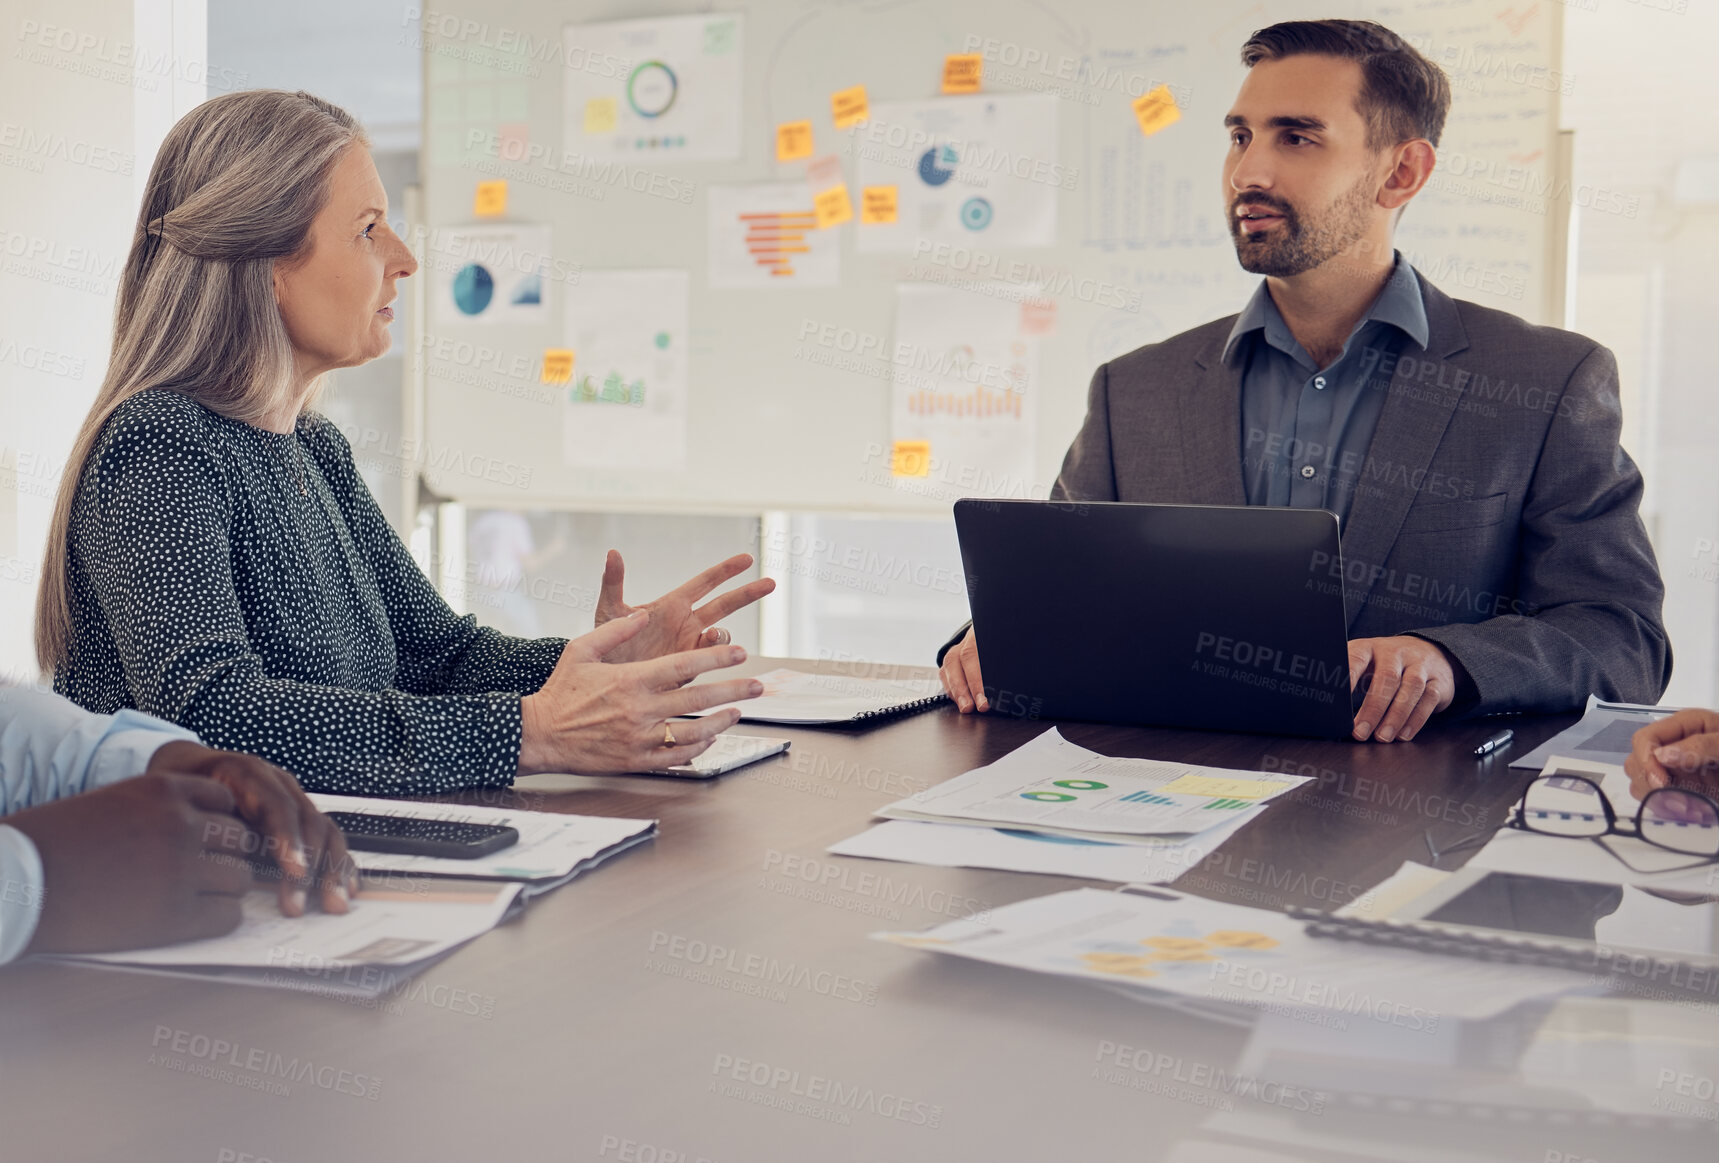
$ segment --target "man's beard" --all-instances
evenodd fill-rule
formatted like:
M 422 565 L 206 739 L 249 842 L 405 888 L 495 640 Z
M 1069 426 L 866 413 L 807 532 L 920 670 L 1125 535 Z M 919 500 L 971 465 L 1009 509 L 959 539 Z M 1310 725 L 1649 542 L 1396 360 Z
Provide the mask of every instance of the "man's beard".
M 1321 265 L 1350 248 L 1366 234 L 1373 201 L 1371 176 L 1365 174 L 1313 221 L 1304 224 L 1296 210 L 1287 202 L 1260 192 L 1238 194 L 1229 208 L 1229 225 L 1240 266 L 1251 273 L 1279 277 L 1296 276 Z M 1235 209 L 1242 205 L 1256 205 L 1282 215 L 1282 225 L 1266 233 L 1252 236 L 1243 234 Z

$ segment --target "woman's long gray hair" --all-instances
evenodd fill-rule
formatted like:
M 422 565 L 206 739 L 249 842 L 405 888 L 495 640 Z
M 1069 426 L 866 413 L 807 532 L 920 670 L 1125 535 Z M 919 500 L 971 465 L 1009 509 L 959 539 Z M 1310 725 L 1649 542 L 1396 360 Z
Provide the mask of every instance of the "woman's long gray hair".
M 113 343 L 104 380 L 65 465 L 47 541 L 36 612 L 36 647 L 39 664 L 49 673 L 68 659 L 71 637 L 69 528 L 73 505 L 93 447 L 110 415 L 126 400 L 152 387 L 180 392 L 223 415 L 251 424 L 278 413 L 294 390 L 293 351 L 276 299 L 273 276 L 276 261 L 296 257 L 309 248 L 311 224 L 327 201 L 330 174 L 346 149 L 367 143 L 358 122 L 341 108 L 301 91 L 255 90 L 223 94 L 196 107 L 169 130 L 153 165 L 118 293 Z

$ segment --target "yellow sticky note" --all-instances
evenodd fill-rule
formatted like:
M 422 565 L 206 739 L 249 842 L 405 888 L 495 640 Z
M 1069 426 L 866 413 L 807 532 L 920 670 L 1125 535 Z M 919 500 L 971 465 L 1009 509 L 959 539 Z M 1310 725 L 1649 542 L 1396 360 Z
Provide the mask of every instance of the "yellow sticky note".
M 585 103 L 583 117 L 583 129 L 586 134 L 605 134 L 614 131 L 618 122 L 618 101 L 613 97 L 592 97 Z
M 814 210 L 817 228 L 823 229 L 851 220 L 853 215 L 850 197 L 845 184 L 828 188 L 814 195 Z
M 1185 775 L 1158 789 L 1161 793 L 1234 799 L 1258 799 L 1280 791 L 1289 785 L 1281 781 L 1269 780 L 1255 780 L 1195 775 Z
M 798 160 L 812 156 L 813 150 L 813 138 L 812 123 L 808 120 L 778 124 L 776 132 L 776 159 L 783 162 Z
M 977 93 L 980 89 L 983 59 L 982 54 L 948 54 L 945 59 L 942 78 L 941 92 L 946 95 Z
M 929 441 L 895 441 L 892 448 L 891 467 L 892 476 L 924 477 L 929 475 L 930 445 Z
M 571 349 L 551 349 L 544 350 L 541 379 L 545 383 L 566 383 L 571 381 L 575 360 L 575 352 Z
M 833 122 L 836 129 L 845 129 L 864 122 L 869 118 L 869 105 L 866 87 L 862 84 L 833 93 L 831 99 Z
M 474 215 L 482 217 L 498 216 L 506 213 L 508 193 L 508 184 L 506 180 L 493 180 L 478 183 L 475 190 L 473 210 Z
M 1133 100 L 1131 106 L 1144 136 L 1151 136 L 1180 120 L 1181 114 L 1174 97 L 1168 85 L 1161 85 Z
M 898 187 L 891 186 L 874 186 L 862 188 L 861 224 L 884 224 L 895 223 L 898 219 Z

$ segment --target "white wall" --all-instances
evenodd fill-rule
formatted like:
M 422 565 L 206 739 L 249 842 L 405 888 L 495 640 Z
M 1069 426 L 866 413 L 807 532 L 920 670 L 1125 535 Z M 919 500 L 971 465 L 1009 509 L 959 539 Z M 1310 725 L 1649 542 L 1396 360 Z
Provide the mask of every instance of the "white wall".
M 1606 195 L 1580 214 L 1576 296 L 1578 329 L 1611 346 L 1619 356 L 1626 416 L 1625 445 L 1641 461 L 1650 484 L 1646 512 L 1667 587 L 1666 620 L 1676 658 L 1668 703 L 1719 705 L 1719 564 L 1711 547 L 1719 543 L 1719 386 L 1711 368 L 1713 273 L 1719 263 L 1719 201 L 1705 206 L 1678 203 L 1673 188 L 1684 159 L 1719 156 L 1719 84 L 1711 72 L 1711 47 L 1719 38 L 1719 5 L 1699 1 L 1661 6 L 1622 0 L 1567 4 L 1565 11 L 1565 71 L 1573 83 L 1563 106 L 1565 126 L 1576 132 L 1576 190 Z

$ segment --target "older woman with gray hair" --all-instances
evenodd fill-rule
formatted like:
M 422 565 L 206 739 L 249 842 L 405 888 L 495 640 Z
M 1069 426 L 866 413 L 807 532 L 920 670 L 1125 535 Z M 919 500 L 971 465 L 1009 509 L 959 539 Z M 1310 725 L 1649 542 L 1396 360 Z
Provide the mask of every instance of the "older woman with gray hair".
M 387 200 L 360 127 L 344 110 L 302 92 L 258 90 L 221 95 L 194 109 L 168 133 L 152 170 L 119 291 L 110 368 L 69 457 L 50 531 L 37 613 L 37 654 L 60 692 L 98 713 L 132 707 L 194 729 L 211 745 L 256 753 L 294 772 L 310 789 L 367 794 L 425 794 L 510 782 L 515 775 L 547 771 L 617 773 L 687 763 L 740 716 L 731 708 L 689 723 L 675 717 L 761 693 L 757 681 L 739 678 L 687 686 L 695 676 L 745 659 L 714 623 L 771 590 L 763 579 L 694 605 L 752 563 L 745 554 L 728 559 L 658 601 L 634 609 L 621 599 L 621 562 L 611 553 L 595 631 L 575 640 L 510 638 L 452 613 L 381 515 L 336 427 L 312 410 L 326 373 L 373 359 L 387 351 L 397 283 L 418 265 L 387 221 Z

